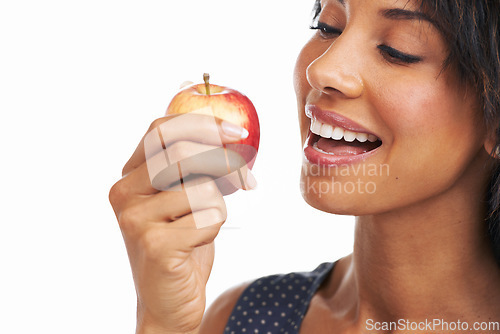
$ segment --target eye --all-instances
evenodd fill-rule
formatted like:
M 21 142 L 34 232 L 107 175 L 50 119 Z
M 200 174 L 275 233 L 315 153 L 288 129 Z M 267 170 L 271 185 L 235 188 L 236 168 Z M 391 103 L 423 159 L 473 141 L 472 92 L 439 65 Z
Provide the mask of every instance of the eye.
M 423 59 L 422 58 L 417 56 L 412 55 L 401 52 L 391 47 L 384 45 L 379 45 L 377 46 L 380 52 L 384 57 L 387 60 L 392 63 L 396 63 L 411 64 L 419 62 Z
M 319 21 L 309 27 L 311 28 L 309 29 L 318 30 L 321 37 L 325 39 L 334 38 L 339 36 L 342 32 L 340 29 L 334 27 Z

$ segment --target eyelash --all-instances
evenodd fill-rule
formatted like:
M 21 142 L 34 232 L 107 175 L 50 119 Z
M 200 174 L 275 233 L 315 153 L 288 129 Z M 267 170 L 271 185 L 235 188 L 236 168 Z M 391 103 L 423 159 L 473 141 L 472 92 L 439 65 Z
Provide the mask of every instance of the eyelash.
M 312 25 L 311 24 L 310 29 L 317 30 L 319 30 L 321 37 L 326 39 L 334 37 L 334 35 L 339 35 L 343 32 L 342 31 L 334 27 L 328 25 L 322 22 L 317 22 L 316 25 Z
M 389 46 L 381 44 L 377 46 L 381 54 L 389 61 L 395 63 L 411 64 L 419 62 L 422 60 L 420 57 L 404 53 L 397 50 Z M 325 39 L 333 38 L 339 36 L 342 32 L 342 31 L 334 27 L 328 25 L 322 22 L 317 22 L 316 25 L 311 25 L 309 29 L 318 30 L 321 37 Z

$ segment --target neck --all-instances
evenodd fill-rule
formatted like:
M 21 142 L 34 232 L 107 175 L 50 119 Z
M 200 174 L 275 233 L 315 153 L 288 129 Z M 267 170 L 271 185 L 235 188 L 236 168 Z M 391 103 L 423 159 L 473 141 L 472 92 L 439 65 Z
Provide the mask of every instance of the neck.
M 388 321 L 392 319 L 409 318 L 449 317 L 456 320 L 480 315 L 491 314 L 492 310 L 497 310 L 500 297 L 500 267 L 495 260 L 484 220 L 486 212 L 480 196 L 482 187 L 463 196 L 455 194 L 433 198 L 413 206 L 383 214 L 357 217 L 356 222 L 354 251 L 350 268 L 359 298 L 358 312 L 365 311 L 375 317 L 386 317 L 381 321 Z
M 475 173 L 467 173 L 453 186 L 444 192 L 420 202 L 388 212 L 356 217 L 354 253 L 339 262 L 329 282 L 324 288 L 322 296 L 338 316 L 360 329 L 364 328 L 368 319 L 385 322 L 406 319 L 410 321 L 440 319 L 448 321 L 498 321 L 500 317 L 500 265 L 496 262 L 485 222 L 486 208 L 483 197 L 487 182 L 486 176 L 479 180 L 477 169 Z

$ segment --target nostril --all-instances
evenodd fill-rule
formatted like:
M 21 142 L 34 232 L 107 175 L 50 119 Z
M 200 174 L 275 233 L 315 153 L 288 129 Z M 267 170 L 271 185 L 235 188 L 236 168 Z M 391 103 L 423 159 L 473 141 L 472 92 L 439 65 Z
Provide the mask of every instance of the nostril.
M 323 90 L 325 93 L 330 94 L 340 92 L 339 90 L 332 87 L 324 87 Z

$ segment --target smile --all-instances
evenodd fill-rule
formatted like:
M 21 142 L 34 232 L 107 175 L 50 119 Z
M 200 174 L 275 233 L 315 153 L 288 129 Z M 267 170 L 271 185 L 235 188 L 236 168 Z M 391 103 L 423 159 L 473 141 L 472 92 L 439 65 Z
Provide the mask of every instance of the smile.
M 367 141 L 371 142 L 375 142 L 379 139 L 374 135 L 370 134 L 361 132 L 353 132 L 343 128 L 339 126 L 333 126 L 329 124 L 323 123 L 315 119 L 312 119 L 310 128 L 311 132 L 324 138 L 330 138 L 334 140 L 341 140 L 343 139 L 347 142 L 352 142 L 356 140 L 362 143 Z
M 382 145 L 382 141 L 375 135 L 356 123 L 336 113 L 322 110 L 318 106 L 308 105 L 306 108 L 306 115 L 311 119 L 310 134 L 307 140 L 304 149 L 305 156 L 311 163 L 325 165 L 351 164 L 365 159 L 369 156 L 376 152 L 378 148 Z

